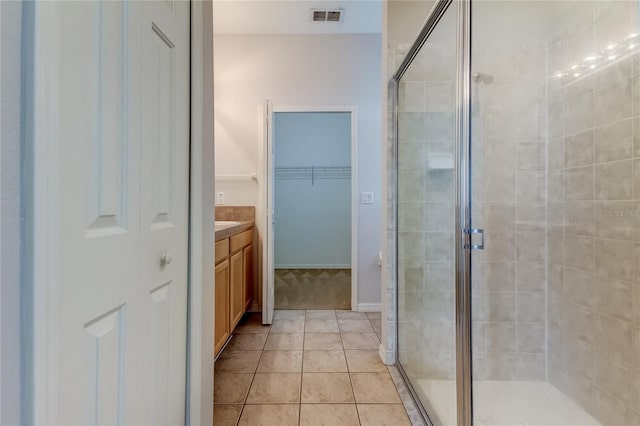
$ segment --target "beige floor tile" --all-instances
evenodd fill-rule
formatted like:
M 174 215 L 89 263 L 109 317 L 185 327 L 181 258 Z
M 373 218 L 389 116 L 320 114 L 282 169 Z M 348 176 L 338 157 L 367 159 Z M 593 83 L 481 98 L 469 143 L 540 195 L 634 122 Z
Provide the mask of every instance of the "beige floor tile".
M 302 404 L 300 410 L 300 426 L 359 426 L 358 414 L 355 404 Z
M 350 373 L 354 394 L 358 403 L 380 403 L 385 404 L 401 402 L 397 391 L 388 372 L 383 373 Z
M 342 341 L 339 333 L 306 333 L 304 339 L 304 350 L 343 350 Z
M 345 359 L 344 351 L 341 350 L 337 351 L 329 351 L 322 350 L 318 351 L 305 351 L 303 361 L 303 372 L 347 372 L 347 365 Z
M 336 320 L 336 310 L 306 310 L 306 320 Z
M 376 332 L 377 333 L 382 332 L 382 321 L 380 320 L 379 320 L 374 319 L 370 320 L 372 326 Z
M 296 404 L 279 404 L 275 405 L 246 405 L 243 410 L 242 415 L 238 424 L 244 426 L 297 426 L 299 418 L 299 406 Z
M 354 402 L 354 398 L 348 373 L 303 373 L 302 384 L 302 395 L 301 399 L 303 403 L 350 403 Z
M 271 326 L 264 325 L 260 322 L 256 322 L 250 321 L 252 322 L 241 323 L 235 328 L 234 333 L 263 333 L 265 334 L 269 332 Z
M 339 332 L 338 324 L 336 320 L 307 320 L 306 323 L 305 332 L 312 333 L 334 333 Z
M 344 349 L 378 349 L 381 343 L 375 333 L 343 333 L 341 335 L 344 347 Z
M 336 315 L 338 319 L 343 319 L 364 320 L 368 320 L 367 314 L 363 312 L 358 312 L 347 310 L 336 310 Z
M 229 351 L 231 352 L 224 351 L 215 363 L 215 372 L 251 373 L 255 372 L 262 352 L 260 351 Z
M 269 333 L 264 348 L 265 351 L 270 350 L 303 350 L 304 334 L 302 333 Z
M 279 373 L 277 372 L 285 373 L 289 372 L 294 373 L 298 373 L 302 371 L 302 351 L 264 351 L 257 368 L 257 372 L 262 373 Z
M 228 345 L 224 351 L 249 350 L 263 350 L 264 345 L 267 338 L 267 334 L 261 333 L 241 333 L 237 334 L 234 334 Z
M 216 373 L 214 379 L 214 404 L 244 404 L 247 395 L 253 378 L 253 374 L 239 373 Z
M 300 393 L 301 373 L 257 373 L 255 376 L 251 386 L 247 400 L 247 404 L 259 403 L 285 403 L 298 403 L 300 400 Z
M 369 312 L 368 311 L 367 316 L 370 320 L 381 319 L 382 315 L 381 312 Z
M 360 420 L 362 426 L 410 426 L 411 423 L 402 404 L 358 404 L 357 408 Z
M 213 422 L 215 426 L 236 426 L 237 423 L 243 408 L 243 405 L 214 405 L 213 412 Z
M 306 312 L 305 310 L 275 310 L 274 315 L 274 320 L 293 319 L 304 319 Z
M 373 333 L 374 331 L 370 321 L 367 319 L 362 320 L 354 319 L 339 319 L 338 321 L 339 327 L 341 332 L 346 333 Z
M 271 333 L 303 333 L 305 330 L 305 319 L 303 318 L 299 319 L 274 320 L 271 329 Z
M 346 350 L 345 353 L 347 361 L 349 372 L 387 372 L 387 367 L 382 363 L 378 350 Z

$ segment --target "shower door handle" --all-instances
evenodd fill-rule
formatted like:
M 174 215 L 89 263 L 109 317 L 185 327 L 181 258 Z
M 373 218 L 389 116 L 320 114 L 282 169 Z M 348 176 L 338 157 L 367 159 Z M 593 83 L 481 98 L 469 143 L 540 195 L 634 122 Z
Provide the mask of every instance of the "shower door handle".
M 464 249 L 477 250 L 484 250 L 484 229 L 474 228 L 467 228 L 463 230 L 465 234 L 469 235 L 469 243 L 464 245 Z M 473 244 L 473 234 L 479 234 L 481 239 L 480 244 Z

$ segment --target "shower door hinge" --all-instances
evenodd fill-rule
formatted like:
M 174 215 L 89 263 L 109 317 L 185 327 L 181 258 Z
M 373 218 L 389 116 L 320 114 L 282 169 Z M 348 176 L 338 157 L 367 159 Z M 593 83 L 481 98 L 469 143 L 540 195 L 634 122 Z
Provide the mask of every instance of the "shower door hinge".
M 468 243 L 464 244 L 464 249 L 477 250 L 484 250 L 484 229 L 472 228 L 466 228 L 462 231 L 469 236 Z M 480 234 L 480 244 L 473 244 L 473 234 Z

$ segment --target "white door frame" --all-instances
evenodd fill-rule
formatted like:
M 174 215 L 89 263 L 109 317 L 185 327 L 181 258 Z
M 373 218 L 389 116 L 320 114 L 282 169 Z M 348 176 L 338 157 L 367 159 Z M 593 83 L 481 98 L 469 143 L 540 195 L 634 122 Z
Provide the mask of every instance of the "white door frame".
M 23 284 L 23 331 L 25 370 L 23 381 L 23 424 L 45 424 L 57 417 L 56 406 L 50 396 L 55 394 L 56 358 L 62 356 L 50 318 L 58 315 L 49 301 L 55 299 L 60 280 L 58 264 L 61 233 L 59 226 L 59 204 L 55 195 L 60 193 L 60 142 L 57 138 L 58 111 L 54 106 L 59 95 L 57 86 L 59 63 L 57 31 L 58 9 L 55 2 L 29 2 L 24 5 L 32 46 L 25 54 L 24 87 L 32 87 L 25 104 L 24 167 L 29 172 L 23 179 L 23 199 L 25 215 L 24 247 L 25 253 Z M 213 301 L 214 192 L 213 115 L 213 21 L 211 0 L 191 0 L 191 140 L 189 228 L 189 295 L 186 399 L 186 424 L 212 424 L 213 420 Z
M 281 105 L 273 104 L 272 113 L 321 112 L 343 112 L 350 113 L 351 117 L 351 311 L 358 311 L 358 214 L 358 138 L 357 131 L 358 125 L 357 106 L 303 106 Z M 259 189 L 260 193 L 266 193 L 268 182 L 273 182 L 274 169 L 268 166 L 267 160 L 268 156 L 267 148 L 261 149 L 262 157 L 261 161 L 263 172 L 263 178 L 260 180 L 261 184 Z M 268 209 L 267 200 L 265 196 L 262 207 L 265 213 Z M 263 260 L 266 265 L 266 252 L 263 252 Z M 267 297 L 268 292 L 263 292 L 263 297 Z M 266 283 L 268 277 L 263 277 Z M 265 237 L 270 238 L 269 232 Z

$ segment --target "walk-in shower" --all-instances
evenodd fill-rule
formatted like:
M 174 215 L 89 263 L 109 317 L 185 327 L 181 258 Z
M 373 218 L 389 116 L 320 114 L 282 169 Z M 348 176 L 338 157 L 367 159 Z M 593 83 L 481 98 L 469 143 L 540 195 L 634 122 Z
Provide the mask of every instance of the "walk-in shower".
M 436 425 L 640 425 L 640 35 L 637 1 L 442 1 L 437 2 L 412 48 L 399 62 L 395 76 L 394 143 L 397 183 L 392 199 L 396 201 L 397 329 L 397 362 L 427 420 Z

